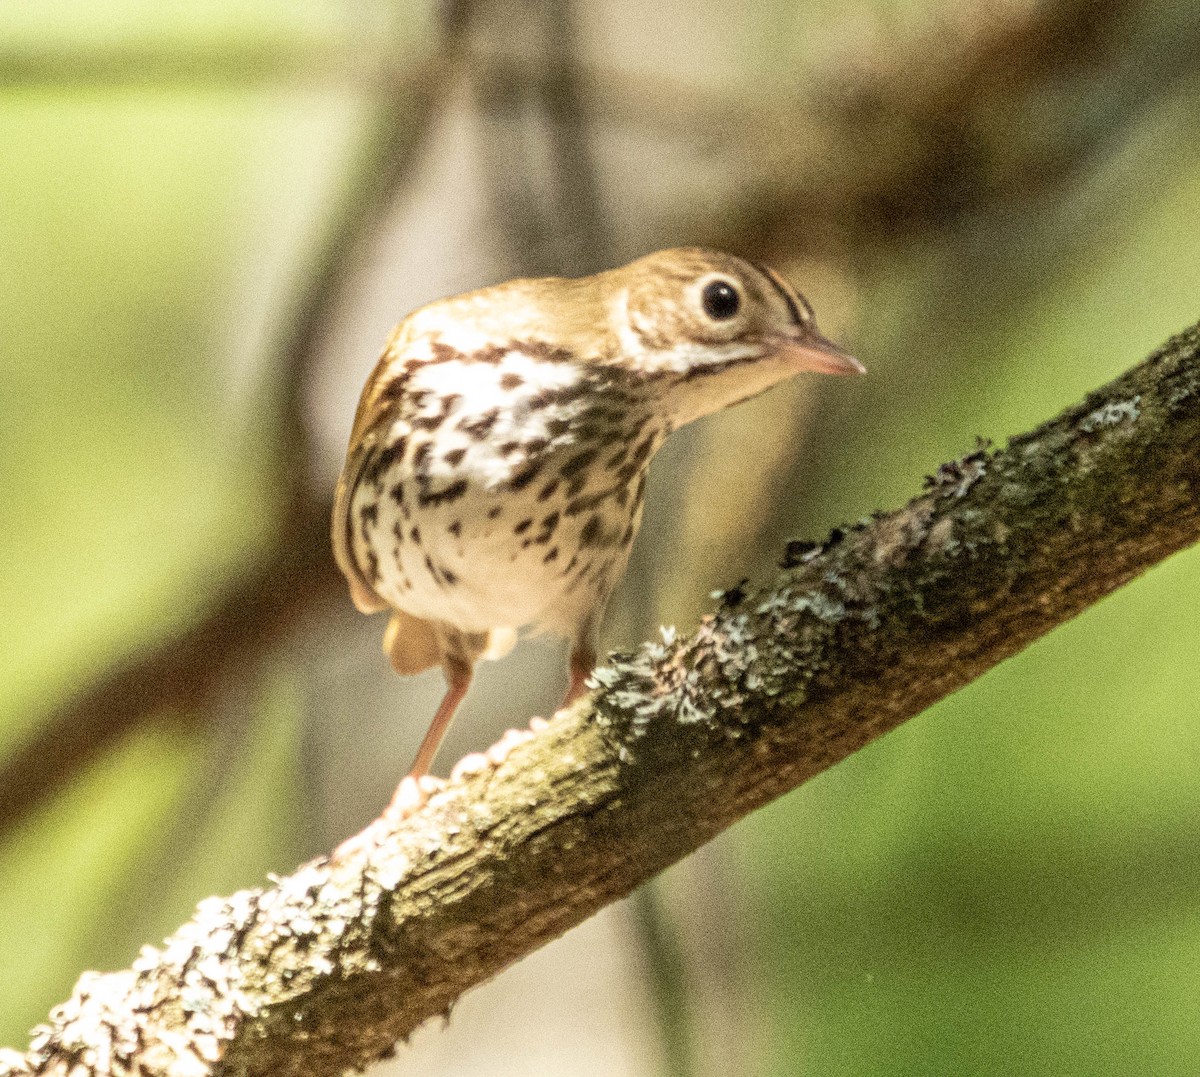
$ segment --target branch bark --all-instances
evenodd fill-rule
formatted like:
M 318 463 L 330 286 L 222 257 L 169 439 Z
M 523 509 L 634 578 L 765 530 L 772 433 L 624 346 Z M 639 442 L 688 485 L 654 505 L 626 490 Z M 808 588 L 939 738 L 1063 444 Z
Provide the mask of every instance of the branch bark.
M 793 544 L 773 585 L 754 593 L 730 592 L 693 636 L 645 645 L 597 672 L 598 691 L 535 734 L 512 738 L 489 762 L 463 768 L 419 813 L 342 862 L 315 861 L 267 888 L 209 900 L 161 949 L 147 948 L 131 970 L 87 976 L 35 1034 L 28 1053 L 0 1058 L 0 1074 L 271 1074 L 277 1077 L 336 1073 L 377 1060 L 430 1016 L 447 1012 L 460 994 L 630 891 L 749 812 L 818 773 L 971 680 L 1200 536 L 1200 325 L 1178 336 L 1140 365 L 1053 420 L 993 452 L 985 447 L 939 470 L 910 504 L 836 532 L 819 548 Z

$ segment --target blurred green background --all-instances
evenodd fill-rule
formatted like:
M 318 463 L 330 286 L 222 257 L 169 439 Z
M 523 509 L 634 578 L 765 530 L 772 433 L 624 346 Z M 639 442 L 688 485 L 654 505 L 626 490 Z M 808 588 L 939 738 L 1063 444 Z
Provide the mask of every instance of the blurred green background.
M 716 244 L 778 265 L 814 303 L 823 328 L 866 361 L 872 376 L 854 384 L 798 382 L 679 434 L 655 462 L 644 531 L 605 632 L 611 647 L 627 647 L 663 623 L 694 624 L 714 588 L 768 575 L 781 543 L 904 501 L 939 462 L 1048 418 L 1200 316 L 1200 9 L 1190 2 L 961 2 L 635 5 L 632 0 L 405 2 L 401 0 L 46 0 L 0 7 L 0 937 L 0 1044 L 18 1046 L 85 969 L 120 967 L 176 927 L 200 897 L 258 883 L 333 845 L 381 808 L 442 689 L 436 674 L 402 683 L 378 655 L 379 621 L 355 615 L 329 560 L 324 520 L 357 393 L 390 326 L 419 302 L 517 274 L 590 271 L 672 243 Z M 1200 559 L 1186 552 L 858 756 L 750 819 L 633 899 L 467 999 L 447 1030 L 431 1029 L 389 1064 L 398 1073 L 631 1074 L 1194 1074 L 1200 1059 L 1196 988 L 1200 973 Z M 483 674 L 441 764 L 553 705 L 561 686 L 560 650 L 535 642 Z

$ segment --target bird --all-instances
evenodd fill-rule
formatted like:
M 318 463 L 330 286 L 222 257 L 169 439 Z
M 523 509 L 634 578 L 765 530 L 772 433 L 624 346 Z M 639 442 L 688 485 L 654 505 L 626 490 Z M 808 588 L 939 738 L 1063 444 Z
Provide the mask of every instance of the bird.
M 396 673 L 407 676 L 440 666 L 447 686 L 410 769 L 383 817 L 404 813 L 468 690 L 476 661 L 504 658 L 521 634 L 553 633 L 570 640 L 569 679 L 563 707 L 583 695 L 597 657 L 597 636 L 605 605 L 624 571 L 642 516 L 648 465 L 665 438 L 684 424 L 750 398 L 803 371 L 847 376 L 866 372 L 862 364 L 819 333 L 810 303 L 771 268 L 719 250 L 685 247 L 659 251 L 589 277 L 517 279 L 430 303 L 412 312 L 394 329 L 361 394 L 332 508 L 332 547 L 356 608 L 365 613 L 390 612 L 382 647 Z

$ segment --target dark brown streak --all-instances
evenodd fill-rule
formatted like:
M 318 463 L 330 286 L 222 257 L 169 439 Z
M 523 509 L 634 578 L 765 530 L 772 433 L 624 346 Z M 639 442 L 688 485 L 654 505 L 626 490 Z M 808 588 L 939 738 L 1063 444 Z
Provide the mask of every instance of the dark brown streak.
M 808 316 L 803 315 L 797 303 L 797 297 L 793 292 L 782 280 L 774 270 L 756 261 L 752 261 L 749 263 L 766 278 L 773 288 L 783 299 L 788 308 L 794 323 L 798 326 L 805 326 L 811 319 L 811 310 L 807 310 Z
M 369 461 L 360 481 L 371 483 L 375 482 L 404 457 L 408 442 L 406 435 L 401 435 L 389 445 L 382 449 Z
M 580 548 L 586 548 L 596 543 L 601 533 L 602 527 L 602 522 L 599 516 L 593 515 L 587 522 L 581 532 L 579 538 L 579 544 Z
M 556 388 L 545 388 L 521 401 L 521 407 L 527 411 L 541 410 L 552 405 L 561 405 L 572 402 L 595 390 L 592 386 L 584 382 L 580 382 Z
M 575 363 L 579 360 L 570 350 L 544 341 L 534 339 L 511 345 L 511 350 L 517 351 L 540 361 L 554 363 Z
M 760 361 L 763 355 L 750 355 L 727 360 L 695 364 L 682 374 L 676 377 L 676 384 L 682 384 L 701 378 L 720 374 L 736 367 Z
M 462 418 L 457 425 L 459 430 L 466 433 L 479 442 L 486 438 L 499 418 L 499 408 L 493 408 L 481 415 Z
M 535 479 L 542 469 L 542 462 L 537 459 L 527 464 L 513 475 L 507 485 L 510 490 L 515 491 L 523 490 Z
M 575 516 L 594 508 L 607 498 L 613 495 L 620 487 L 610 487 L 597 493 L 575 498 L 568 503 L 564 511 L 565 516 Z
M 569 479 L 590 465 L 599 454 L 599 449 L 591 448 L 578 453 L 560 467 L 560 473 L 563 478 Z
M 415 417 L 410 420 L 412 427 L 432 432 L 440 428 L 448 418 L 461 399 L 461 394 L 453 393 L 442 398 L 439 410 L 431 415 Z
M 422 490 L 418 495 L 418 501 L 423 506 L 435 506 L 451 502 L 461 497 L 466 491 L 468 487 L 467 479 L 459 479 L 439 491 L 428 491 Z

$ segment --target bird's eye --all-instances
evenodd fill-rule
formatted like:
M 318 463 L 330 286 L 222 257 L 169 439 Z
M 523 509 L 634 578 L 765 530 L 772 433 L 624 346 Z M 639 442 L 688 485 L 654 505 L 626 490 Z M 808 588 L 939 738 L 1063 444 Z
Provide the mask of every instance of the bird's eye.
M 723 279 L 716 279 L 704 286 L 701 295 L 701 300 L 704 311 L 711 318 L 718 321 L 727 321 L 737 314 L 741 305 L 740 295 L 734 285 Z

